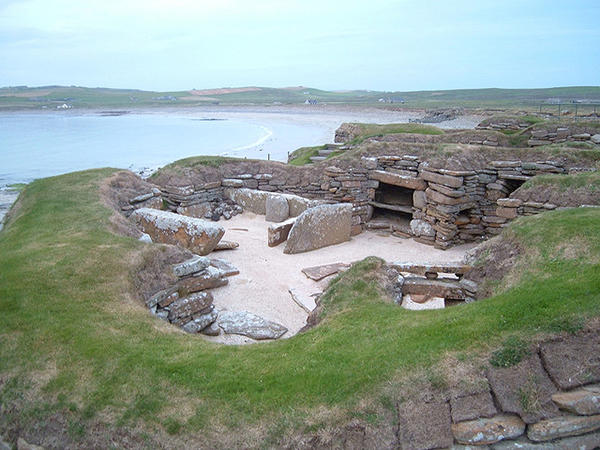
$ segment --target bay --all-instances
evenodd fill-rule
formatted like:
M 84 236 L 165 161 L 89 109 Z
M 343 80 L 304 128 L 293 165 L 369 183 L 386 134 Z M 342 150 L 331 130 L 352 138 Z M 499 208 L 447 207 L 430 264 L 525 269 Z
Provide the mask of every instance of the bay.
M 201 155 L 218 155 L 245 158 L 286 161 L 289 152 L 306 145 L 316 145 L 333 140 L 331 128 L 317 123 L 299 123 L 292 121 L 272 120 L 267 116 L 221 118 L 217 116 L 188 114 L 132 114 L 118 115 L 58 113 L 21 114 L 0 114 L 0 189 L 14 183 L 27 183 L 35 179 L 94 168 L 109 167 L 128 169 L 137 172 L 147 172 L 182 158 Z

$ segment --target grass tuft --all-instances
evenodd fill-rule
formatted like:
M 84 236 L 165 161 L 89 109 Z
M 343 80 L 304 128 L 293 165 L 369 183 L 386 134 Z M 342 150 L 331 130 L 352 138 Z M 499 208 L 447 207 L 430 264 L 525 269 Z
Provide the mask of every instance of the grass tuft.
M 490 363 L 493 367 L 502 368 L 511 367 L 516 365 L 526 357 L 530 355 L 528 345 L 521 337 L 511 336 L 504 341 L 502 348 L 493 352 L 490 359 Z

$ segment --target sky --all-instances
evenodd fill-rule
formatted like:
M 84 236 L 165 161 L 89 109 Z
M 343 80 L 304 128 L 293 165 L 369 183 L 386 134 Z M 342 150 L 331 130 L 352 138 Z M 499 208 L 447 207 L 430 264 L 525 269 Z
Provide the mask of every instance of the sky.
M 254 86 L 276 87 L 305 86 L 328 90 L 350 90 L 407 91 L 476 88 L 532 88 L 600 85 L 600 0 L 305 0 L 0 0 L 0 86 L 72 85 L 165 91 Z

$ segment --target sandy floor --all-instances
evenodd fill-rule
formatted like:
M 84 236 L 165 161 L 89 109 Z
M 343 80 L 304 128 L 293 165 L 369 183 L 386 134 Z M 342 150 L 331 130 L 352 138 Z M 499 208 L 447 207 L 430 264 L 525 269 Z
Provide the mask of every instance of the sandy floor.
M 226 230 L 223 240 L 239 242 L 239 249 L 215 252 L 209 256 L 227 260 L 240 270 L 240 274 L 229 278 L 229 285 L 213 290 L 215 307 L 220 311 L 248 311 L 286 326 L 290 331 L 283 337 L 291 337 L 306 324 L 307 313 L 298 303 L 311 310 L 315 307 L 314 294 L 322 293 L 332 277 L 316 282 L 303 274 L 301 269 L 336 263 L 350 263 L 361 260 L 369 256 L 377 256 L 387 261 L 444 262 L 461 261 L 466 251 L 475 245 L 462 245 L 444 251 L 406 239 L 391 236 L 387 237 L 368 231 L 352 238 L 349 242 L 302 254 L 288 255 L 283 253 L 285 243 L 271 249 L 267 244 L 267 229 L 269 225 L 264 216 L 245 213 L 230 220 L 219 222 Z M 232 344 L 249 343 L 250 339 L 239 336 L 221 334 L 221 336 L 207 339 L 217 342 Z M 290 291 L 296 296 L 295 302 Z

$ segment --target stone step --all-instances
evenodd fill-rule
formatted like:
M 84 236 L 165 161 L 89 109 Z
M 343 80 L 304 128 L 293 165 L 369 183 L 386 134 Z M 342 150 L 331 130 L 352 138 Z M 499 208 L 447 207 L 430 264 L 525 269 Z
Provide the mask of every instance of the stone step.
M 318 154 L 319 156 L 323 156 L 325 157 L 329 156 L 335 152 L 335 150 L 319 150 Z

